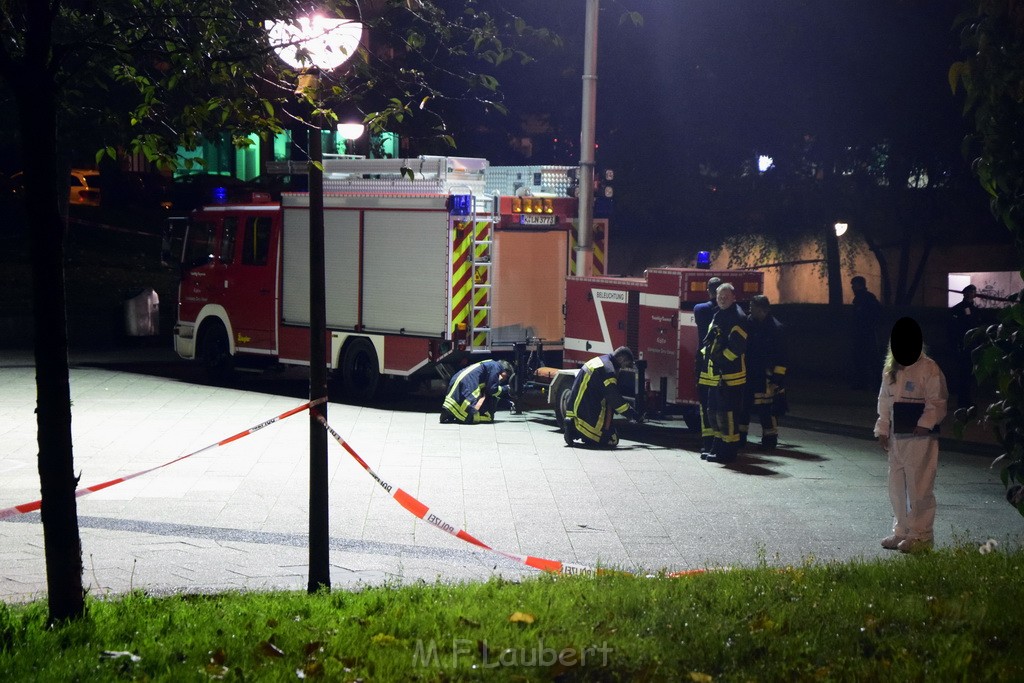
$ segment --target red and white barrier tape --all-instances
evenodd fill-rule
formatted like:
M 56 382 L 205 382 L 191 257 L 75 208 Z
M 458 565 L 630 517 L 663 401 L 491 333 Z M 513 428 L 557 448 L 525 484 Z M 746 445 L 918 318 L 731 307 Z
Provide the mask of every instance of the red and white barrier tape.
M 511 553 L 492 547 L 463 530 L 457 528 L 434 513 L 430 512 L 430 508 L 403 490 L 382 479 L 334 429 L 319 414 L 315 417 L 335 439 L 378 484 L 400 505 L 419 519 L 461 540 L 532 568 L 548 572 L 569 575 L 594 575 L 608 573 L 628 574 L 630 572 L 593 568 L 588 566 Z M 90 494 L 168 466 L 204 452 L 240 439 L 286 418 L 326 402 L 326 397 L 308 402 L 227 438 L 154 467 L 94 485 L 75 490 L 75 498 Z M 41 509 L 41 499 L 31 502 L 0 510 L 0 520 Z M 678 571 L 668 575 L 672 578 L 704 573 L 703 569 Z
M 286 418 L 309 409 L 314 406 L 326 402 L 327 398 L 321 398 L 314 401 L 305 403 L 299 406 L 232 436 L 157 466 L 95 485 L 78 489 L 74 492 L 76 498 L 90 494 L 168 466 L 206 451 L 233 442 Z M 42 500 L 35 501 L 0 510 L 0 520 L 22 514 L 33 512 L 40 509 Z
M 532 556 L 509 553 L 492 547 L 463 530 L 459 529 L 436 514 L 430 511 L 430 508 L 402 489 L 395 486 L 381 478 L 357 453 L 340 434 L 333 429 L 321 415 L 316 417 L 330 434 L 395 501 L 412 514 L 439 529 L 466 542 L 538 570 L 568 575 L 593 575 L 605 573 L 625 573 L 595 568 Z

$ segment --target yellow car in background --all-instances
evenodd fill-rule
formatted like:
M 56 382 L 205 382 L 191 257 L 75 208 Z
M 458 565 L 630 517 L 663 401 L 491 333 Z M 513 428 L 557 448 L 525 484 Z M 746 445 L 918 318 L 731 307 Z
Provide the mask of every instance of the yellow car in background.
M 73 206 L 100 206 L 101 200 L 101 184 L 99 171 L 86 169 L 72 169 L 69 178 L 69 203 Z
M 99 207 L 101 202 L 101 183 L 99 171 L 91 169 L 72 169 L 69 174 L 69 205 L 74 206 L 84 206 Z M 9 184 L 10 192 L 15 195 L 22 195 L 24 191 L 23 172 L 17 172 L 10 176 Z

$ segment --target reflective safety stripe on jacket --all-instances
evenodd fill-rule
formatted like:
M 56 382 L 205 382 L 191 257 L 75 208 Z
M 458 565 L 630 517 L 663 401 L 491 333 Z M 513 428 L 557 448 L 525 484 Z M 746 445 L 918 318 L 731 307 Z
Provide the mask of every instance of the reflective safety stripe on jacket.
M 722 383 L 728 386 L 742 386 L 746 381 L 745 353 L 748 334 L 737 306 L 733 304 L 730 308 L 718 310 L 708 334 L 707 353 L 707 377 L 712 378 L 719 375 Z M 705 381 L 705 371 L 702 371 L 700 381 Z
M 708 346 L 703 346 L 700 350 L 701 361 L 698 382 L 699 385 L 710 386 L 718 386 L 720 379 L 720 375 L 715 372 Z
M 475 405 L 481 396 L 491 396 L 497 399 L 502 397 L 507 389 L 506 385 L 499 385 L 499 376 L 502 368 L 496 361 L 486 360 L 467 367 L 454 375 L 449 384 L 449 389 L 442 406 L 453 415 L 456 420 L 464 422 L 469 420 L 470 408 Z M 487 421 L 488 416 L 477 416 Z
M 609 409 L 619 414 L 625 413 L 630 407 L 621 394 L 617 384 L 616 371 L 609 355 L 603 355 L 586 362 L 577 375 L 571 392 L 567 417 L 572 418 L 576 428 L 585 438 L 596 442 L 600 441 L 609 417 Z

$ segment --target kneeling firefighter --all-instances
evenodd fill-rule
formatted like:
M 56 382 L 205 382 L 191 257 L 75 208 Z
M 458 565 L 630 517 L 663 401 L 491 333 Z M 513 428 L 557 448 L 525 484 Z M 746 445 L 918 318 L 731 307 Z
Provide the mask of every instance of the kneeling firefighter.
M 449 423 L 473 424 L 493 421 L 493 415 L 501 399 L 510 399 L 510 382 L 514 371 L 512 364 L 506 361 L 485 360 L 463 368 L 451 378 L 441 411 L 440 423 Z
M 585 363 L 577 375 L 570 393 L 569 405 L 564 422 L 564 437 L 567 445 L 573 445 L 577 439 L 582 439 L 584 445 L 612 448 L 618 445 L 618 435 L 612 424 L 613 414 L 623 414 L 638 422 L 642 420 L 634 408 L 622 397 L 617 384 L 617 371 L 634 368 L 634 355 L 628 347 L 619 347 L 611 353 L 596 357 Z

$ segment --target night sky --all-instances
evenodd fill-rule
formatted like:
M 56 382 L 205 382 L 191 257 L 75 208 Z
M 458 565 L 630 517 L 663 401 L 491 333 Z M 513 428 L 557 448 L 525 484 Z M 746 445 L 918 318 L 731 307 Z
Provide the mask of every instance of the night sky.
M 813 136 L 818 153 L 827 156 L 847 147 L 868 148 L 886 139 L 922 161 L 967 170 L 959 149 L 969 124 L 961 115 L 962 100 L 952 95 L 946 76 L 951 63 L 961 58 L 954 21 L 963 3 L 951 0 L 602 0 L 598 66 L 597 165 L 616 170 L 616 235 L 643 238 L 656 232 L 649 214 L 642 219 L 622 208 L 640 201 L 665 207 L 652 215 L 670 215 L 671 203 L 683 202 L 671 179 L 693 177 L 701 166 L 725 174 L 737 174 L 743 162 L 764 153 L 775 158 L 778 168 L 794 164 L 806 135 Z M 533 158 L 524 160 L 498 146 L 479 154 L 477 145 L 463 147 L 460 153 L 487 156 L 495 163 L 577 164 L 579 157 L 580 103 L 585 2 L 581 0 L 535 3 L 523 0 L 538 9 L 534 22 L 557 30 L 567 42 L 560 54 L 544 55 L 524 80 L 516 74 L 500 75 L 513 121 L 526 112 L 549 113 L 560 145 L 537 144 Z M 641 12 L 645 24 L 638 28 L 618 20 L 626 9 Z
M 955 152 L 966 129 L 947 82 L 948 65 L 957 58 L 958 39 L 951 27 L 958 3 L 945 0 L 906 2 L 898 0 L 675 0 L 604 0 L 600 35 L 598 136 L 605 153 L 625 158 L 600 160 L 608 165 L 629 166 L 629 156 L 663 158 L 667 156 L 727 165 L 742 156 L 759 153 L 778 154 L 805 133 L 813 133 L 827 144 L 848 145 L 884 138 L 913 138 L 917 143 L 943 146 Z M 550 16 L 567 39 L 566 64 L 577 79 L 582 68 L 583 0 L 565 0 Z M 624 7 L 644 15 L 645 25 L 639 29 L 617 22 Z M 563 101 L 563 106 L 578 116 L 579 102 Z M 568 98 L 571 91 L 563 87 L 559 96 Z

